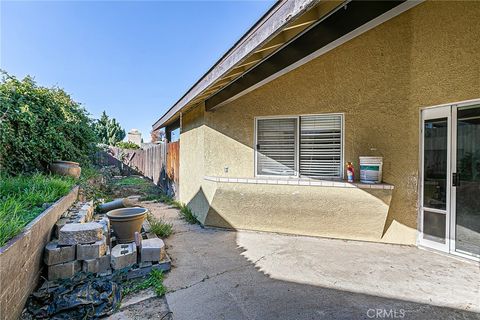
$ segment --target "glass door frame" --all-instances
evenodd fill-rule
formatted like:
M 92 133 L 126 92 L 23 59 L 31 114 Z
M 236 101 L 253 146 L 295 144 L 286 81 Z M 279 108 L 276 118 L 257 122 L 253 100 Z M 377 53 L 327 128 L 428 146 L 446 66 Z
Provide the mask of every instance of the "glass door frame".
M 480 257 L 473 255 L 456 251 L 455 242 L 456 216 L 456 187 L 452 183 L 452 176 L 457 170 L 457 112 L 458 108 L 477 104 L 480 104 L 480 99 L 472 99 L 463 101 L 422 108 L 420 110 L 420 147 L 419 154 L 420 158 L 419 165 L 419 185 L 418 228 L 419 233 L 417 240 L 417 244 L 422 247 L 430 248 L 472 260 L 476 261 L 480 261 Z M 447 187 L 446 226 L 445 235 L 446 243 L 442 244 L 424 238 L 423 229 L 423 225 L 424 219 L 423 215 L 424 211 L 423 201 L 424 183 L 424 124 L 425 120 L 436 119 L 447 118 L 447 128 L 448 132 L 447 145 Z
M 418 241 L 419 245 L 431 248 L 445 252 L 449 252 L 450 248 L 450 234 L 451 198 L 450 196 L 451 188 L 448 187 L 451 185 L 451 152 L 452 148 L 451 113 L 451 105 L 444 105 L 442 106 L 425 108 L 421 110 L 420 133 L 421 146 L 420 151 L 420 171 L 419 184 L 420 188 L 419 197 L 419 236 Z M 447 118 L 447 162 L 446 185 L 446 209 L 444 210 L 424 207 L 424 159 L 424 124 L 426 120 L 442 119 Z M 444 244 L 427 239 L 424 238 L 424 210 L 437 213 L 445 214 L 445 242 Z
M 457 170 L 457 123 L 458 118 L 457 116 L 458 108 L 474 105 L 478 105 L 480 103 L 480 99 L 476 99 L 467 101 L 451 104 L 452 112 L 451 126 L 452 138 L 452 148 L 451 163 L 451 177 Z M 459 256 L 466 258 L 475 260 L 480 262 L 480 256 L 473 254 L 464 253 L 456 250 L 456 186 L 450 183 L 451 195 L 451 205 L 450 210 L 451 214 L 450 225 L 450 234 L 451 236 L 449 240 L 450 246 L 450 253 Z

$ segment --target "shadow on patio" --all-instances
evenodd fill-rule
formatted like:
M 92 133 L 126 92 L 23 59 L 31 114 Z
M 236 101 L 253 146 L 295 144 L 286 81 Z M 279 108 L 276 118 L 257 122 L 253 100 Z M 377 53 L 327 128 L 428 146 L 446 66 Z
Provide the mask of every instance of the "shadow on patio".
M 480 301 L 479 288 L 480 270 L 478 264 L 458 260 L 412 247 L 362 242 L 280 235 L 268 233 L 206 229 L 186 224 L 177 217 L 175 210 L 167 209 L 161 204 L 148 205 L 157 216 L 163 216 L 174 223 L 176 233 L 166 241 L 174 267 L 164 281 L 169 290 L 167 300 L 175 319 L 354 319 L 387 318 L 422 319 L 480 319 Z

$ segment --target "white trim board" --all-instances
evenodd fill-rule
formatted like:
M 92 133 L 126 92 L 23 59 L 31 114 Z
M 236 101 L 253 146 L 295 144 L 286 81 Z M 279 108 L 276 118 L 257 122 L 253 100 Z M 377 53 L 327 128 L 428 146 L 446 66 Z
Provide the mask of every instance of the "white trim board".
M 362 34 L 393 18 L 410 9 L 423 2 L 425 0 L 407 0 L 407 1 L 390 10 L 365 24 L 343 36 L 325 46 L 272 75 L 252 86 L 213 107 L 210 111 L 214 111 L 217 108 L 227 104 L 256 89 L 295 69 L 328 52 Z

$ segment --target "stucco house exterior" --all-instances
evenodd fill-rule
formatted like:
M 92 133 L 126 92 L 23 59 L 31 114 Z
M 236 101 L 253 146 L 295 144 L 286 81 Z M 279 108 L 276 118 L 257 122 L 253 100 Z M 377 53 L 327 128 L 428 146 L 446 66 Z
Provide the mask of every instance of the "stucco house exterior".
M 174 105 L 153 126 L 154 131 L 165 126 L 167 134 L 180 127 L 180 155 L 179 198 L 193 210 L 203 224 L 212 226 L 424 246 L 475 260 L 480 258 L 480 80 L 480 1 L 339 1 L 289 0 L 278 2 Z M 383 156 L 383 183 L 373 184 L 346 181 L 345 162 L 352 162 L 358 174 L 360 156 Z

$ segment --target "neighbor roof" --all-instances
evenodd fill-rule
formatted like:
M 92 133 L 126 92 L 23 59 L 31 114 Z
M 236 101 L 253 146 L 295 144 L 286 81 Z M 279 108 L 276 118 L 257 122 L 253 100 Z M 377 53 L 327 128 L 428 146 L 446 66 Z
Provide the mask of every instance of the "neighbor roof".
M 292 0 L 280 0 L 238 41 L 234 45 L 208 72 L 204 75 L 158 120 L 153 124 L 153 131 L 170 124 L 178 118 L 181 111 L 185 111 L 214 95 L 249 71 L 283 47 L 305 31 L 317 21 L 348 1 Z

